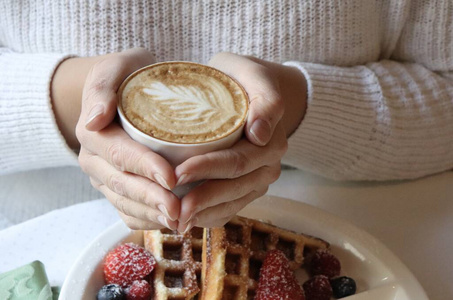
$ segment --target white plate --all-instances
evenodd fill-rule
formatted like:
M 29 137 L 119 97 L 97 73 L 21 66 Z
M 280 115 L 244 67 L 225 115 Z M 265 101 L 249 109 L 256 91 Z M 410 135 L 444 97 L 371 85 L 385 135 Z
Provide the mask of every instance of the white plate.
M 357 294 L 346 299 L 355 300 L 428 300 L 426 294 L 417 280 L 397 257 L 380 242 L 369 234 L 347 222 L 333 215 L 306 204 L 282 198 L 270 196 L 266 196 L 255 201 L 244 209 L 240 214 L 247 217 L 269 221 L 278 226 L 295 231 L 317 236 L 331 243 L 333 253 L 340 259 L 342 266 L 342 273 L 355 279 L 358 287 Z M 142 232 L 135 232 L 126 227 L 122 222 L 118 222 L 109 228 L 94 240 L 82 253 L 70 270 L 61 290 L 60 299 L 66 300 L 95 299 L 97 292 L 103 284 L 102 261 L 106 253 L 120 243 L 127 242 L 133 242 L 143 244 Z

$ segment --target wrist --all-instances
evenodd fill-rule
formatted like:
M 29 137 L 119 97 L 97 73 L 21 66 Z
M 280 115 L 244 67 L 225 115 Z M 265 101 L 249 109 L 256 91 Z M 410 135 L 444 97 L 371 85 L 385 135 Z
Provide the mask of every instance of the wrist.
M 304 118 L 307 107 L 307 82 L 305 76 L 296 68 L 279 64 L 275 66 L 278 78 L 280 92 L 285 104 L 285 111 L 281 121 L 285 130 L 287 137 L 293 134 Z
M 284 114 L 281 121 L 286 133 L 287 137 L 291 136 L 301 123 L 305 115 L 307 107 L 307 99 L 308 95 L 306 78 L 300 70 L 295 67 L 285 65 L 266 61 L 250 56 L 248 58 L 270 69 L 277 77 L 281 96 L 284 102 L 285 106 Z
M 81 108 L 82 94 L 84 84 L 89 71 L 97 60 L 94 58 L 85 58 L 76 57 L 69 58 L 61 62 L 56 69 L 51 82 L 51 98 L 52 106 L 57 124 L 61 133 L 65 139 L 69 147 L 77 150 L 80 146 L 75 134 L 75 128 L 79 118 Z

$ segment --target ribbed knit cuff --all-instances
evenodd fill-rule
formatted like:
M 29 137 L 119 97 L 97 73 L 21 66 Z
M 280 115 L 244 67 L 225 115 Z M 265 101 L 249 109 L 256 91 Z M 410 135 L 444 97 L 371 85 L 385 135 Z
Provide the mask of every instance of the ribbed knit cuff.
M 77 158 L 75 154 L 67 145 L 57 126 L 50 99 L 50 84 L 56 67 L 66 58 L 71 56 L 62 54 L 36 54 L 2 53 L 0 57 L 0 116 L 0 173 L 7 173 L 40 168 L 73 165 L 77 165 Z
M 377 179 L 374 174 L 367 174 L 360 165 L 364 163 L 368 165 L 373 158 L 369 153 L 378 148 L 375 144 L 375 133 L 379 118 L 381 93 L 379 83 L 373 72 L 365 67 L 335 67 L 316 64 L 293 62 L 288 62 L 284 65 L 298 68 L 306 77 L 308 92 L 308 103 L 305 117 L 298 128 L 289 139 L 289 149 L 282 162 L 316 173 L 329 178 L 345 180 Z M 361 160 L 366 156 L 366 161 Z

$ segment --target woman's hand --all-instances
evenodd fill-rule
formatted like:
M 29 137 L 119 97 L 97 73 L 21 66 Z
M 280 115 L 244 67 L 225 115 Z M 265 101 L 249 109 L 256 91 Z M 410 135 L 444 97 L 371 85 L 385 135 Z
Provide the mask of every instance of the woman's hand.
M 84 172 L 89 175 L 92 185 L 103 193 L 118 210 L 121 217 L 130 228 L 137 229 L 176 228 L 180 209 L 180 200 L 169 190 L 175 186 L 176 181 L 173 168 L 166 160 L 146 147 L 132 140 L 114 120 L 117 106 L 117 90 L 124 79 L 135 70 L 154 62 L 152 55 L 144 49 L 132 49 L 120 53 L 116 53 L 94 58 L 80 58 L 70 59 L 61 64 L 55 75 L 52 88 L 53 102 L 57 105 L 56 110 L 57 121 L 62 128 L 65 121 L 64 114 L 58 111 L 62 107 L 61 103 L 66 95 L 60 88 L 64 89 L 64 85 L 72 82 L 74 72 L 82 66 L 90 66 L 83 88 L 81 111 L 76 128 L 76 135 L 80 145 L 79 162 Z
M 306 89 L 305 79 L 298 70 L 280 65 L 252 58 L 226 53 L 218 54 L 210 61 L 210 65 L 230 75 L 243 85 L 250 98 L 250 104 L 245 131 L 246 139 L 241 140 L 231 148 L 190 158 L 177 167 L 175 171 L 178 181 L 178 185 L 199 180 L 209 179 L 189 192 L 181 201 L 181 208 L 178 231 L 185 232 L 194 226 L 207 227 L 222 226 L 247 204 L 266 193 L 270 184 L 278 179 L 280 175 L 280 161 L 287 149 L 287 134 L 293 132 L 300 122 L 305 111 Z M 288 103 L 292 105 L 290 113 L 285 113 L 285 107 Z

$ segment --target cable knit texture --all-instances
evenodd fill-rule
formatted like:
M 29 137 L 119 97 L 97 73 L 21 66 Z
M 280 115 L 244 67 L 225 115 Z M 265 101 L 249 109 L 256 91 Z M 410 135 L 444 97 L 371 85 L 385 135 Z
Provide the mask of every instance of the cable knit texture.
M 349 0 L 345 1 L 319 0 L 294 1 L 185 0 L 47 1 L 4 0 L 0 4 L 0 156 L 0 171 L 4 173 L 27 169 L 76 164 L 74 156 L 65 144 L 55 123 L 49 99 L 49 84 L 56 66 L 68 55 L 92 56 L 137 47 L 145 47 L 155 53 L 158 60 L 187 60 L 205 63 L 216 53 L 223 51 L 252 55 L 298 68 L 307 77 L 309 98 L 306 116 L 289 141 L 289 149 L 284 162 L 335 179 L 381 180 L 414 178 L 453 169 L 453 3 L 448 0 Z

